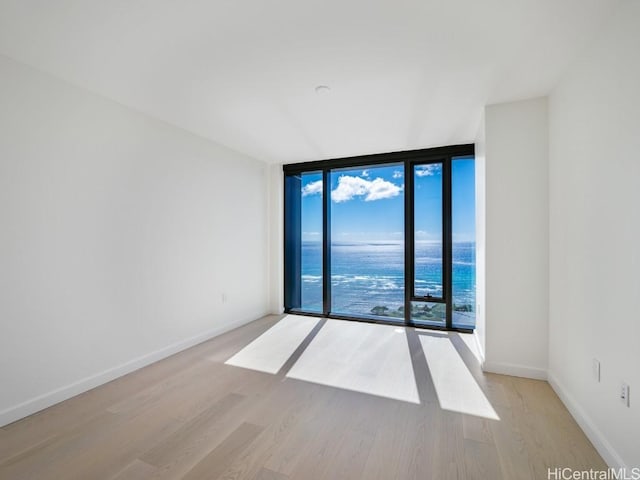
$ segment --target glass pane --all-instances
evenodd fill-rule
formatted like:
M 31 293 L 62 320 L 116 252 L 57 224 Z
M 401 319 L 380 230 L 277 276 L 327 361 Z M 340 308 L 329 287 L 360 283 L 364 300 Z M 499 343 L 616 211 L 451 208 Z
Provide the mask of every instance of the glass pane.
M 475 226 L 475 166 L 473 157 L 461 157 L 452 159 L 452 225 L 453 247 L 452 254 L 453 258 L 452 273 L 452 296 L 453 310 L 452 323 L 454 327 L 469 328 L 475 328 L 476 295 Z
M 404 321 L 404 173 L 402 165 L 389 165 L 333 170 L 330 175 L 331 181 L 331 255 L 332 313 L 354 316 Z
M 414 295 L 418 297 L 430 297 L 442 298 L 443 294 L 442 206 L 443 198 L 442 163 L 434 163 L 414 166 L 414 235 L 415 247 L 414 270 Z
M 307 312 L 323 312 L 323 289 L 322 276 L 323 272 L 322 227 L 322 193 L 323 187 L 322 174 L 317 172 L 300 174 L 285 177 L 285 203 L 286 207 L 285 230 L 285 308 L 292 310 L 299 310 Z
M 302 239 L 302 266 L 301 270 L 302 286 L 302 310 L 312 312 L 323 312 L 323 287 L 322 283 L 323 265 L 323 256 L 322 241 L 323 237 L 322 198 L 323 182 L 321 173 L 304 173 L 302 177 L 301 235 Z
M 446 326 L 446 304 L 442 303 L 424 302 L 411 302 L 411 321 L 418 325 L 433 326 Z

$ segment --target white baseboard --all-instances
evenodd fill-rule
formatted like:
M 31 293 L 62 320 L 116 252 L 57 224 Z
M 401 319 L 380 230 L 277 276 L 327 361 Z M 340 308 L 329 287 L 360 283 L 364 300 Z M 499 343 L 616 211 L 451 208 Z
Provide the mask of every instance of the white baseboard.
M 548 382 L 581 428 L 592 443 L 598 452 L 603 458 L 609 467 L 614 468 L 624 468 L 630 471 L 620 456 L 607 440 L 591 419 L 551 372 L 548 372 Z
M 172 344 L 160 349 L 133 359 L 125 363 L 95 374 L 49 392 L 38 396 L 4 410 L 0 411 L 0 427 L 4 426 L 101 385 L 165 358 L 198 344 L 248 323 L 253 320 L 243 320 L 226 324 L 192 337 Z
M 534 379 L 543 380 L 547 380 L 547 371 L 543 369 L 526 366 L 515 364 L 496 362 L 485 362 L 482 364 L 483 371 L 487 372 Z

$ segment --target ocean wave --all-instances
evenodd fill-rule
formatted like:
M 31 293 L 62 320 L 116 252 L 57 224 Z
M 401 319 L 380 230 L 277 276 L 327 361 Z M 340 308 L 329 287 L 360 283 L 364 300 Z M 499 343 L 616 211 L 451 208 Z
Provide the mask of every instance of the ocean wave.
M 429 264 L 436 263 L 440 264 L 443 261 L 441 257 L 416 257 L 415 262 L 417 264 Z
M 382 241 L 378 242 L 364 241 L 360 242 L 354 241 L 349 242 L 345 241 L 336 241 L 331 243 L 331 246 L 346 246 L 350 247 L 365 246 L 404 246 L 404 243 L 399 241 L 393 242 L 386 242 Z
M 403 286 L 401 287 L 398 285 L 392 282 L 386 282 L 388 283 L 380 284 L 377 285 L 373 288 L 380 290 L 397 290 L 403 288 Z

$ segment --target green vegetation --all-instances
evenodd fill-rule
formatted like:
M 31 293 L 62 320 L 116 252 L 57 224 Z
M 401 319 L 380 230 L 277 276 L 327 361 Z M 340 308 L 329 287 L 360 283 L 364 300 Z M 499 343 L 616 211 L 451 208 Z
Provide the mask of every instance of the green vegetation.
M 453 306 L 453 310 L 455 311 L 464 312 L 473 312 L 473 305 L 468 304 L 458 305 L 454 304 Z
M 388 311 L 389 311 L 389 308 L 385 306 L 376 306 L 371 309 L 371 313 L 374 315 L 379 316 L 386 316 Z
M 411 304 L 411 318 L 415 320 L 443 320 L 446 316 L 446 305 L 442 303 L 416 303 Z M 383 305 L 372 307 L 370 313 L 375 316 L 380 316 L 398 318 L 404 318 L 404 305 L 395 310 Z M 473 305 L 469 304 L 453 304 L 453 310 L 459 312 L 474 312 Z

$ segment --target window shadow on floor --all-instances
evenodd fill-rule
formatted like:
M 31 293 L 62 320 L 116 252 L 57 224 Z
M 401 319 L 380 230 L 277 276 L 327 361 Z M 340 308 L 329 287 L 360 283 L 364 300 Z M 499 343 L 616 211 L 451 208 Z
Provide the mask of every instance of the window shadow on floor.
M 430 332 L 407 328 L 407 340 L 411 353 L 412 362 L 422 403 L 432 402 L 435 397 L 442 409 L 494 420 L 500 419 L 488 398 L 484 389 L 485 383 L 478 359 L 463 339 L 455 332 Z
M 421 330 L 416 328 L 322 319 L 289 314 L 227 360 L 225 364 L 268 373 L 280 377 L 308 382 L 423 405 L 432 404 L 446 410 L 498 420 L 498 416 L 487 398 L 483 389 L 486 385 L 477 355 L 470 349 L 469 342 L 475 342 L 474 337 L 462 338 L 455 332 Z

